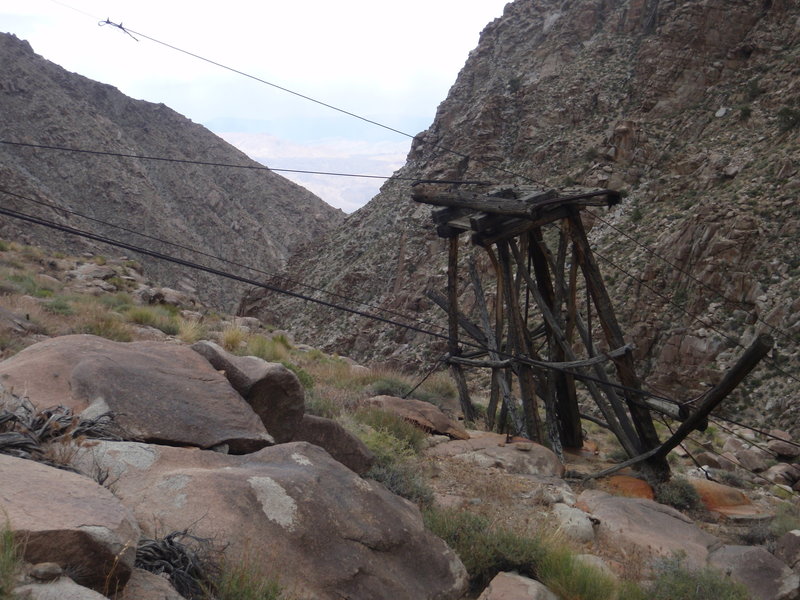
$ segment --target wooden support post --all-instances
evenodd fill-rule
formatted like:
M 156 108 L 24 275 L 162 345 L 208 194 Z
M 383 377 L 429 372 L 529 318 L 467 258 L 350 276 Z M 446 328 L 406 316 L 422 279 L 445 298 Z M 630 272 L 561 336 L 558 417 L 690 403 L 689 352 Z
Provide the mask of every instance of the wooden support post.
M 478 311 L 486 334 L 489 357 L 493 361 L 501 360 L 498 350 L 497 341 L 492 332 L 487 308 L 482 287 L 475 263 L 471 261 L 469 267 L 471 279 L 475 295 Z M 493 394 L 496 385 L 502 394 L 503 407 L 511 417 L 513 425 L 519 435 L 523 429 L 523 422 L 515 406 L 511 390 L 504 373 L 500 369 L 492 368 L 492 378 Z M 491 414 L 492 423 L 486 423 L 492 428 L 498 399 L 494 399 L 494 405 L 490 402 L 490 408 L 487 412 L 487 422 Z
M 563 446 L 570 448 L 581 448 L 584 444 L 574 377 L 564 372 L 553 372 L 552 376 L 558 401 L 557 410 L 560 438 Z M 561 304 L 556 304 L 557 296 L 553 285 L 546 255 L 542 246 L 544 242 L 541 229 L 536 229 L 531 232 L 530 253 L 540 294 L 543 301 L 549 309 L 560 330 L 557 334 L 563 338 L 564 325 L 561 316 Z M 562 362 L 566 359 L 565 346 L 566 340 L 560 343 L 555 339 L 555 334 L 548 326 L 548 342 L 551 361 Z
M 451 237 L 449 241 L 448 268 L 448 323 L 449 335 L 448 350 L 451 356 L 458 356 L 460 352 L 458 341 L 459 314 L 457 300 L 458 237 Z M 461 408 L 465 421 L 474 421 L 476 415 L 475 410 L 470 400 L 465 377 L 463 371 L 459 365 L 451 363 L 450 368 L 458 389 Z
M 509 338 L 517 355 L 526 356 L 531 353 L 525 337 L 524 326 L 520 310 L 518 290 L 516 288 L 512 272 L 509 245 L 505 240 L 497 243 L 499 260 L 503 274 L 504 293 L 508 315 Z M 540 419 L 538 414 L 534 380 L 531 368 L 523 363 L 519 363 L 518 372 L 526 430 L 529 438 L 541 443 L 543 438 Z
M 610 347 L 619 347 L 625 344 L 623 335 L 614 313 L 612 304 L 603 283 L 602 277 L 588 242 L 583 224 L 576 209 L 570 207 L 570 231 L 578 262 L 585 277 L 587 288 L 596 308 L 600 322 Z M 635 391 L 625 393 L 628 409 L 632 417 L 638 436 L 638 453 L 645 453 L 659 446 L 660 442 L 649 411 L 638 403 Z M 634 390 L 642 389 L 634 369 L 632 356 L 628 354 L 614 360 L 620 381 L 623 385 Z M 669 477 L 669 465 L 663 456 L 653 456 L 647 459 L 646 464 L 657 480 Z

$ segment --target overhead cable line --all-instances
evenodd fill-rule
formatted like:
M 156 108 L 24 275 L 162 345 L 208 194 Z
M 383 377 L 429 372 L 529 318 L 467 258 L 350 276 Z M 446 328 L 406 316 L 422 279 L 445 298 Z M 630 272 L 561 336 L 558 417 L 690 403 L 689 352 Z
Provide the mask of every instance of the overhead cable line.
M 367 178 L 387 180 L 392 179 L 412 181 L 417 182 L 419 178 L 409 177 L 360 174 L 293 169 L 275 168 L 260 164 L 252 165 L 195 160 L 170 157 L 141 155 L 126 153 L 42 144 L 27 143 L 8 140 L 0 140 L 0 144 L 21 147 L 77 153 L 83 154 L 166 162 L 205 166 L 232 168 L 259 171 L 286 172 L 290 173 L 323 175 L 358 178 Z M 448 181 L 444 183 L 478 183 L 476 182 L 464 182 Z
M 290 284 L 296 285 L 337 298 L 415 322 L 433 327 L 445 331 L 445 327 L 432 322 L 389 309 L 376 306 L 360 300 L 320 288 L 274 273 L 214 255 L 197 249 L 143 233 L 132 229 L 95 218 L 52 203 L 28 197 L 0 188 L 0 192 L 21 200 L 37 204 L 115 229 L 139 236 L 143 238 L 201 255 L 230 265 L 243 268 L 260 274 L 279 279 Z
M 715 332 L 731 343 L 743 349 L 746 347 L 740 341 L 723 332 L 700 317 L 691 313 L 682 306 L 660 292 L 648 284 L 642 279 L 629 272 L 601 254 L 595 251 L 595 255 L 641 285 L 646 288 L 669 304 L 676 308 L 695 321 Z M 784 370 L 779 366 L 773 358 L 769 357 L 765 357 L 767 361 L 772 367 L 776 371 L 800 384 L 800 379 Z
M 405 323 L 282 288 L 276 285 L 263 282 L 198 263 L 104 236 L 10 209 L 0 207 L 0 214 L 16 219 L 39 225 L 73 235 L 145 255 L 154 258 L 250 285 L 352 314 L 440 339 L 449 341 L 449 336 Z M 678 404 L 675 400 L 654 394 L 645 390 L 638 389 L 594 377 L 543 361 L 532 359 L 528 357 L 497 351 L 498 355 L 535 367 L 568 373 L 580 380 L 590 381 L 624 391 L 629 393 Z M 487 349 L 476 343 L 463 342 L 463 346 L 483 350 Z
M 635 245 L 644 250 L 649 254 L 659 259 L 671 267 L 671 268 L 688 277 L 705 289 L 713 293 L 720 299 L 726 303 L 736 305 L 742 308 L 747 308 L 743 302 L 730 299 L 721 291 L 704 282 L 690 272 L 682 268 L 645 244 L 641 243 L 634 237 L 604 218 L 598 213 L 587 208 L 588 213 L 598 220 L 626 238 L 632 241 Z M 797 342 L 797 339 L 777 327 L 772 325 L 757 316 L 756 321 L 760 322 L 770 328 L 772 333 L 777 333 L 790 341 Z
M 175 46 L 171 44 L 161 41 L 112 21 L 108 19 L 101 21 L 97 24 L 103 26 L 110 25 L 133 37 L 133 34 L 170 49 L 250 79 L 319 105 L 408 138 L 415 139 L 416 135 L 406 132 L 333 105 L 267 80 Z M 537 183 L 542 183 L 528 176 L 523 176 L 478 157 L 474 157 L 440 144 L 430 144 L 435 148 L 484 165 L 494 170 L 518 177 Z

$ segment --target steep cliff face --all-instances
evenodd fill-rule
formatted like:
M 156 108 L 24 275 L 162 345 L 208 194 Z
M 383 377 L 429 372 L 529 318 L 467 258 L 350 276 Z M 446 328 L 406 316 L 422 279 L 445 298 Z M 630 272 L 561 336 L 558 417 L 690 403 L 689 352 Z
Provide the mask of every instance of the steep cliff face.
M 26 148 L 0 144 L 0 188 L 19 195 L 48 203 L 159 238 L 270 272 L 280 269 L 293 249 L 316 238 L 344 216 L 304 189 L 273 173 L 252 169 L 236 169 Z M 0 34 L 0 65 L 3 75 L 0 87 L 0 140 L 85 149 L 95 151 L 257 167 L 256 163 L 209 131 L 166 107 L 126 97 L 115 88 L 70 73 L 36 55 L 27 43 L 7 34 Z M 2 193 L 1 205 L 168 253 L 251 276 L 255 274 L 126 232 L 112 229 Z M 147 272 L 168 285 L 189 284 L 208 303 L 229 307 L 243 292 L 226 282 L 163 263 L 146 261 Z M 84 242 L 2 217 L 0 221 L 0 236 L 72 251 L 89 248 Z
M 775 327 L 779 368 L 798 377 L 798 340 L 800 333 L 800 264 L 797 247 L 800 220 L 800 5 L 793 1 L 707 0 L 591 0 L 587 1 L 517 0 L 507 6 L 503 17 L 488 25 L 429 129 L 417 135 L 401 177 L 490 180 L 499 183 L 542 182 L 554 188 L 575 183 L 624 190 L 623 205 L 598 216 L 591 234 L 625 331 L 637 345 L 640 370 L 651 387 L 683 398 L 701 391 L 704 382 L 715 382 L 757 332 Z M 427 286 L 443 290 L 445 253 L 429 222 L 429 209 L 412 203 L 408 182 L 389 181 L 373 201 L 349 218 L 310 253 L 293 257 L 288 270 L 304 282 L 379 307 L 444 322 L 423 295 Z M 244 299 L 242 310 L 268 316 L 325 346 L 356 356 L 410 362 L 434 355 L 428 338 L 325 309 L 255 294 Z M 792 399 L 800 390 L 799 382 L 775 369 L 765 366 L 739 400 L 763 399 L 759 406 L 784 423 L 792 422 Z

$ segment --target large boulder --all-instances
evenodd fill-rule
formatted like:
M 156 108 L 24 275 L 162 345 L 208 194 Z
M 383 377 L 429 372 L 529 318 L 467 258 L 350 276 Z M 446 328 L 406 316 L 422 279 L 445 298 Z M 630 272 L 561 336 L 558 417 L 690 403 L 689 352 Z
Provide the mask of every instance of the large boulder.
M 796 570 L 800 570 L 800 530 L 793 530 L 784 534 L 777 540 L 775 550 L 775 556 L 786 564 L 791 568 Z
M 614 496 L 598 490 L 585 490 L 578 498 L 577 506 L 597 519 L 599 523 L 596 528 L 598 541 L 608 546 L 624 548 L 635 548 L 646 556 L 657 557 L 669 557 L 678 552 L 685 552 L 689 564 L 704 565 L 710 552 L 723 544 L 719 539 L 695 526 L 691 519 L 674 509 L 647 499 Z
M 130 576 L 140 532 L 132 513 L 110 492 L 87 477 L 23 459 L 0 455 L 0 512 L 3 520 L 7 520 L 16 541 L 20 544 L 24 560 L 31 563 L 55 562 L 80 585 L 107 594 L 123 587 Z
M 709 557 L 709 565 L 717 568 L 730 575 L 732 579 L 738 581 L 746 586 L 753 600 L 796 600 L 800 594 L 800 576 L 792 571 L 787 565 L 772 555 L 763 546 L 744 546 L 726 545 L 712 552 Z
M 241 394 L 261 419 L 267 430 L 277 443 L 291 441 L 303 417 L 305 405 L 304 389 L 296 375 L 281 364 L 268 362 L 260 358 L 252 356 L 237 356 L 229 353 L 215 343 L 208 341 L 202 341 L 190 346 L 194 351 L 205 357 L 215 369 L 222 371 L 234 389 Z
M 242 457 L 205 451 L 122 442 L 102 442 L 85 450 L 77 462 L 84 468 L 102 467 L 115 479 L 114 492 L 133 509 L 148 537 L 188 529 L 192 534 L 229 544 L 226 551 L 229 559 L 248 562 L 263 575 L 277 576 L 292 596 L 316 600 L 331 600 L 343 598 L 369 598 L 373 600 L 444 600 L 460 598 L 468 583 L 463 565 L 445 543 L 425 529 L 418 508 L 376 483 L 364 480 L 332 458 L 323 449 L 304 442 L 283 443 Z
M 461 424 L 448 418 L 440 409 L 430 403 L 414 399 L 407 399 L 385 395 L 373 397 L 367 400 L 367 405 L 392 413 L 411 423 L 429 433 L 445 435 L 458 440 L 467 440 L 470 436 Z
M 333 458 L 360 475 L 366 473 L 375 462 L 375 456 L 360 439 L 348 431 L 338 423 L 330 419 L 306 414 L 304 415 L 299 427 L 295 433 L 293 441 L 304 441 L 325 449 Z
M 255 451 L 273 442 L 254 411 L 219 373 L 203 358 L 185 346 L 154 342 L 119 343 L 87 334 L 58 337 L 35 344 L 0 364 L 0 384 L 18 394 L 25 394 L 36 407 L 41 409 L 61 404 L 78 414 L 91 407 L 91 413 L 113 410 L 118 425 L 126 432 L 128 438 L 161 443 L 198 446 L 204 449 L 226 443 L 234 454 Z
M 530 442 L 506 443 L 506 436 L 492 433 L 484 433 L 467 440 L 457 440 L 437 445 L 427 450 L 427 454 L 437 457 L 450 457 L 470 462 L 486 468 L 495 467 L 514 474 L 561 477 L 565 469 L 555 454 L 543 446 Z
M 501 572 L 494 577 L 487 588 L 483 591 L 477 600 L 558 600 L 557 596 L 550 591 L 545 585 L 535 580 L 513 573 Z

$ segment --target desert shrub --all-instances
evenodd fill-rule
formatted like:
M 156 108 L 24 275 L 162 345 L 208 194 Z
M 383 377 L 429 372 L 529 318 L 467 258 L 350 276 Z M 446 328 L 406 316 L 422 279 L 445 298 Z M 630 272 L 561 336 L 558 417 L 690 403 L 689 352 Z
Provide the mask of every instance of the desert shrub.
M 7 522 L 0 531 L 0 600 L 12 600 L 12 591 L 15 586 L 15 577 L 21 566 L 21 558 L 10 526 Z
M 178 338 L 182 341 L 188 344 L 192 344 L 206 337 L 207 333 L 205 326 L 199 321 L 180 318 L 178 321 Z
M 429 507 L 422 512 L 426 527 L 433 533 L 444 540 L 457 554 L 467 570 L 473 590 L 483 588 L 500 571 L 515 571 L 524 576 L 535 576 L 535 566 L 541 555 L 541 548 L 538 541 L 501 530 L 491 530 L 487 519 L 471 513 L 454 509 L 444 509 Z
M 782 503 L 778 508 L 774 517 L 769 526 L 769 532 L 774 538 L 778 538 L 792 530 L 800 529 L 800 507 L 789 503 Z
M 110 314 L 99 314 L 84 322 L 76 327 L 76 333 L 84 333 L 103 337 L 115 341 L 127 342 L 132 340 L 132 333 L 129 326 L 118 318 Z
M 536 578 L 543 583 L 560 598 L 587 600 L 613 600 L 617 598 L 632 600 L 636 598 L 635 590 L 630 589 L 623 595 L 618 593 L 619 586 L 616 580 L 595 567 L 578 561 L 573 553 L 567 546 L 555 539 L 545 539 L 541 541 L 540 557 L 536 567 Z
M 121 312 L 128 310 L 134 305 L 134 301 L 130 295 L 124 292 L 118 292 L 113 294 L 105 294 L 96 299 L 99 303 L 110 310 Z
M 800 127 L 800 109 L 796 109 L 788 107 L 782 107 L 777 114 L 777 119 L 778 127 L 781 132 L 786 132 Z
M 295 374 L 304 388 L 308 390 L 313 389 L 314 385 L 314 378 L 306 371 L 301 367 L 295 364 L 285 360 L 280 361 L 280 363 Z
M 678 556 L 659 562 L 656 568 L 657 576 L 648 592 L 648 599 L 653 600 L 748 600 L 750 596 L 744 586 L 732 580 L 719 571 L 709 568 L 694 570 L 686 569 L 683 565 L 683 557 Z
M 168 335 L 177 335 L 181 329 L 178 321 L 172 313 L 160 306 L 141 306 L 131 308 L 125 313 L 128 321 L 141 325 L 155 328 L 160 330 Z
M 680 510 L 688 510 L 698 508 L 701 504 L 699 495 L 693 486 L 685 478 L 674 478 L 669 481 L 656 485 L 654 489 L 656 502 L 668 505 Z
M 398 441 L 413 454 L 419 453 L 425 447 L 426 434 L 414 425 L 392 413 L 376 408 L 367 408 L 357 412 L 355 416 L 356 420 L 376 430 L 386 432 Z
M 67 316 L 75 315 L 75 311 L 71 303 L 65 297 L 57 297 L 52 300 L 43 304 L 41 308 L 47 312 L 58 315 Z
M 11 274 L 6 278 L 18 292 L 24 294 L 39 298 L 47 298 L 53 295 L 53 289 L 40 283 L 31 274 Z
M 384 427 L 361 426 L 355 432 L 375 456 L 375 463 L 365 476 L 383 484 L 392 492 L 423 506 L 431 505 L 433 498 L 433 492 L 422 479 L 415 456 L 417 452 L 407 439 L 400 439 Z
M 370 395 L 387 395 L 397 397 L 407 397 L 437 405 L 437 395 L 431 392 L 426 386 L 421 385 L 414 390 L 414 384 L 398 376 L 384 375 L 370 384 L 368 388 Z
M 641 209 L 637 206 L 636 205 L 631 212 L 630 216 L 630 220 L 635 223 L 641 221 L 643 217 L 643 213 Z
M 231 352 L 236 352 L 240 350 L 247 337 L 246 333 L 242 328 L 232 324 L 224 329 L 221 336 L 220 342 L 225 349 Z
M 230 562 L 226 561 L 221 565 L 219 573 L 216 577 L 212 588 L 208 590 L 207 595 L 214 600 L 280 600 L 285 598 L 282 586 L 275 580 L 263 577 L 247 562 Z
M 451 399 L 456 398 L 458 392 L 454 382 L 448 373 L 444 372 L 438 372 L 427 379 L 421 386 L 422 390 L 435 397 Z
M 313 392 L 306 395 L 305 410 L 306 414 L 332 419 L 336 419 L 341 413 L 341 408 L 328 396 Z
M 6 241 L 2 240 L 0 240 L 0 252 L 5 252 L 9 250 L 9 245 Z
M 275 338 L 269 338 L 259 335 L 251 335 L 247 341 L 247 348 L 241 351 L 247 355 L 259 357 L 269 362 L 280 362 L 289 359 L 289 352 L 286 344 Z
M 512 571 L 539 580 L 561 598 L 572 600 L 614 600 L 621 597 L 627 600 L 638 600 L 643 597 L 636 586 L 619 583 L 596 568 L 578 561 L 572 551 L 558 539 L 541 535 L 528 536 L 491 526 L 486 518 L 467 512 L 454 509 L 426 508 L 423 512 L 424 523 L 431 532 L 445 540 L 458 555 L 468 572 L 472 589 L 481 589 L 500 571 Z

